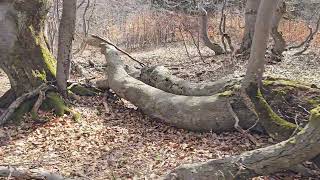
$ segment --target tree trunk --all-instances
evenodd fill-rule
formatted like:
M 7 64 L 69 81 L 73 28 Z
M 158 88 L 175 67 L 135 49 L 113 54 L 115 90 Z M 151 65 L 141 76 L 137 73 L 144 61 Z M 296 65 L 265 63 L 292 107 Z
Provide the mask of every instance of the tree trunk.
M 274 18 L 272 24 L 271 35 L 274 41 L 274 46 L 272 50 L 272 55 L 275 60 L 281 59 L 282 55 L 282 54 L 285 50 L 286 46 L 286 42 L 282 35 L 282 33 L 278 31 L 280 20 L 281 22 L 282 17 L 286 10 L 286 5 L 284 1 L 280 3 L 279 2 L 279 6 L 274 16 Z
M 49 1 L 37 0 L 23 1 L 15 1 L 14 3 L 4 2 L 0 2 L 0 66 L 4 71 L 8 75 L 12 89 L 9 91 L 14 92 L 16 97 L 34 89 L 46 81 L 55 81 L 55 70 L 56 63 L 54 58 L 48 49 L 45 41 L 44 32 L 44 22 L 49 6 Z
M 67 95 L 67 80 L 69 79 L 70 69 L 72 54 L 72 43 L 74 36 L 75 29 L 76 13 L 77 0 L 63 0 L 63 8 L 62 17 L 59 28 L 58 50 L 57 76 L 57 83 L 60 91 L 65 98 Z
M 201 8 L 200 11 L 201 11 L 202 19 L 202 25 L 201 29 L 202 37 L 204 44 L 209 48 L 215 52 L 215 55 L 219 55 L 224 53 L 224 52 L 221 46 L 218 44 L 211 41 L 208 35 L 208 16 L 207 11 L 203 8 Z
M 242 41 L 240 48 L 237 52 L 239 54 L 245 53 L 247 51 L 251 48 L 252 41 L 254 34 L 256 19 L 257 13 L 261 0 L 247 0 L 246 6 L 245 9 L 245 26 L 244 33 Z
M 240 126 L 244 128 L 250 128 L 256 121 L 254 114 L 249 111 L 246 107 L 232 91 L 227 91 L 209 96 L 191 96 L 177 95 L 165 92 L 161 90 L 148 85 L 130 76 L 127 72 L 116 50 L 108 47 L 105 54 L 108 65 L 107 71 L 108 83 L 109 87 L 119 96 L 129 101 L 139 108 L 145 113 L 163 122 L 174 126 L 180 128 L 196 131 L 207 131 L 220 132 L 233 130 L 235 122 L 234 118 L 229 112 L 228 108 L 231 104 L 241 120 Z
M 255 26 L 255 30 L 250 54 L 249 63 L 247 69 L 246 75 L 244 79 L 242 89 L 246 89 L 253 84 L 259 87 L 262 84 L 257 84 L 262 82 L 262 78 L 264 70 L 265 60 L 265 54 L 270 31 L 272 23 L 276 8 L 278 4 L 279 0 L 269 0 L 271 1 L 264 0 L 260 5 L 258 16 Z

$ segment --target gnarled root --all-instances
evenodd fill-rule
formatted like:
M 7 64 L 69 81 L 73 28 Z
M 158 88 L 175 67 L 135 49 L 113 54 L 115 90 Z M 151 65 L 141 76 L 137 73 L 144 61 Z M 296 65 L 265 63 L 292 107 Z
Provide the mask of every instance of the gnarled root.
M 314 157 L 320 153 L 320 106 L 311 111 L 312 115 L 311 115 L 309 124 L 299 133 L 295 136 L 287 140 L 274 145 L 259 149 L 246 152 L 240 155 L 221 159 L 211 160 L 207 162 L 181 166 L 171 172 L 166 177 L 162 178 L 168 180 L 177 179 L 196 180 L 217 179 L 248 179 L 260 175 L 266 175 L 286 170 L 290 168 Z

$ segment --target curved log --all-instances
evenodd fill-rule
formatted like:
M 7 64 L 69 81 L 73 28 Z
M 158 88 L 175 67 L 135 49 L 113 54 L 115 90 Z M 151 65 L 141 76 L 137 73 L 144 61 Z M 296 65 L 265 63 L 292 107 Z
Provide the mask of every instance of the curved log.
M 28 170 L 30 169 L 20 169 L 2 166 L 0 166 L 0 177 L 4 177 L 9 179 L 13 178 L 20 179 L 32 179 L 39 180 L 43 179 L 52 180 L 65 180 L 68 179 L 63 177 L 63 176 L 49 172 L 36 169 Z
M 259 175 L 266 175 L 286 170 L 307 160 L 311 159 L 320 153 L 320 106 L 311 111 L 312 115 L 311 115 L 309 124 L 299 133 L 295 136 L 287 140 L 274 145 L 246 152 L 240 155 L 219 159 L 211 160 L 204 163 L 199 163 L 181 166 L 171 172 L 165 177 L 162 179 L 169 180 L 177 179 L 194 180 L 229 179 L 250 179 Z
M 226 91 L 228 87 L 231 87 L 237 84 L 240 84 L 241 79 L 222 79 L 213 82 L 193 83 L 178 77 L 172 75 L 168 69 L 163 66 L 155 66 L 150 68 L 143 68 L 140 75 L 139 79 L 145 83 L 152 86 L 160 89 L 167 92 L 179 95 L 194 96 L 207 96 L 219 93 Z
M 230 92 L 221 93 L 210 96 L 182 96 L 168 93 L 148 85 L 128 75 L 120 58 L 116 50 L 110 46 L 106 46 L 105 54 L 108 65 L 107 71 L 108 83 L 111 89 L 115 91 L 117 95 L 129 101 L 141 109 L 145 113 L 162 121 L 169 124 L 180 128 L 197 131 L 206 131 L 221 132 L 235 129 L 234 128 L 235 121 L 232 116 L 228 111 L 228 105 L 236 101 L 238 102 L 234 104 L 234 111 L 238 114 L 240 121 L 240 127 L 247 128 L 253 125 L 255 121 L 255 116 L 248 110 L 244 104 L 239 103 L 239 97 L 235 96 Z

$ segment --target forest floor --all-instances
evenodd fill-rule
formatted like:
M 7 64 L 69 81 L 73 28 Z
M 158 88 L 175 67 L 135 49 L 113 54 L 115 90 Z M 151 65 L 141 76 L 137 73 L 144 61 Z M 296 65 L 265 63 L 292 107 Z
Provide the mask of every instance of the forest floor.
M 9 165 L 15 167 L 40 168 L 59 173 L 65 176 L 81 179 L 155 179 L 181 164 L 203 161 L 213 158 L 219 158 L 228 156 L 276 143 L 265 135 L 253 134 L 260 145 L 254 144 L 248 140 L 246 135 L 237 132 L 223 133 L 224 134 L 190 132 L 165 125 L 146 116 L 134 106 L 125 100 L 114 97 L 107 98 L 105 93 L 99 96 L 91 97 L 82 97 L 75 102 L 74 110 L 80 112 L 82 116 L 79 121 L 74 121 L 71 116 L 56 117 L 49 112 L 41 112 L 40 120 L 32 120 L 28 114 L 20 123 L 10 124 L 0 128 L 0 165 Z M 187 57 L 183 46 L 179 44 L 173 44 L 153 50 L 148 50 L 130 53 L 136 58 L 149 65 L 165 65 L 178 76 L 193 81 L 212 81 L 225 76 L 240 76 L 244 74 L 246 62 L 242 60 L 233 60 L 228 56 L 212 56 L 209 50 L 204 49 L 202 53 L 206 58 L 201 61 L 195 48 L 189 47 L 191 58 Z M 320 50 L 315 50 L 307 55 L 292 57 L 290 53 L 286 54 L 283 62 L 268 64 L 265 74 L 292 79 L 314 84 L 320 88 Z M 105 58 L 96 50 L 85 50 L 82 55 L 76 58 L 76 62 L 82 65 L 91 77 L 104 78 L 104 70 Z M 256 179 L 304 179 L 300 175 L 288 172 Z M 9 88 L 9 82 L 0 71 L 0 96 Z M 123 57 L 128 65 L 133 65 L 129 59 Z M 75 76 L 75 79 L 84 78 Z

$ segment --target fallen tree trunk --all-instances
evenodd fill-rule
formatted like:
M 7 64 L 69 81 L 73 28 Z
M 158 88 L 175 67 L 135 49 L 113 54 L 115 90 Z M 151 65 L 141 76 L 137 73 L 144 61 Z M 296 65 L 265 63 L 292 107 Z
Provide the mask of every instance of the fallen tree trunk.
M 240 84 L 240 79 L 221 79 L 215 82 L 193 83 L 188 81 L 177 77 L 171 74 L 169 70 L 163 66 L 156 66 L 151 68 L 143 68 L 140 75 L 139 79 L 145 83 L 152 86 L 167 92 L 179 95 L 194 96 L 207 96 L 219 93 L 226 91 L 228 87 L 232 87 L 237 84 Z
M 268 147 L 246 152 L 240 155 L 219 159 L 211 160 L 207 162 L 181 166 L 169 173 L 164 179 L 168 180 L 177 179 L 193 180 L 220 179 L 247 179 L 255 177 L 259 175 L 266 175 L 286 170 L 307 160 L 311 159 L 320 153 L 320 106 L 311 111 L 312 115 L 311 115 L 309 124 L 297 135 L 287 140 Z
M 20 169 L 11 167 L 1 166 L 0 167 L 0 177 L 5 177 L 8 179 L 14 178 L 17 179 L 28 179 L 41 180 L 45 179 L 50 180 L 66 180 L 66 178 L 65 178 L 60 175 L 36 169 L 31 170 L 29 169 Z
M 197 131 L 209 131 L 218 132 L 229 131 L 234 129 L 235 120 L 228 110 L 228 105 L 232 105 L 240 120 L 240 126 L 244 128 L 249 128 L 254 124 L 256 119 L 253 113 L 250 112 L 243 103 L 239 102 L 239 98 L 230 91 L 220 93 L 210 96 L 184 96 L 168 93 L 148 85 L 128 75 L 120 58 L 115 49 L 107 46 L 105 54 L 108 65 L 107 72 L 109 86 L 119 96 L 131 102 L 138 107 L 145 113 L 151 116 L 161 120 L 161 121 L 180 128 Z

